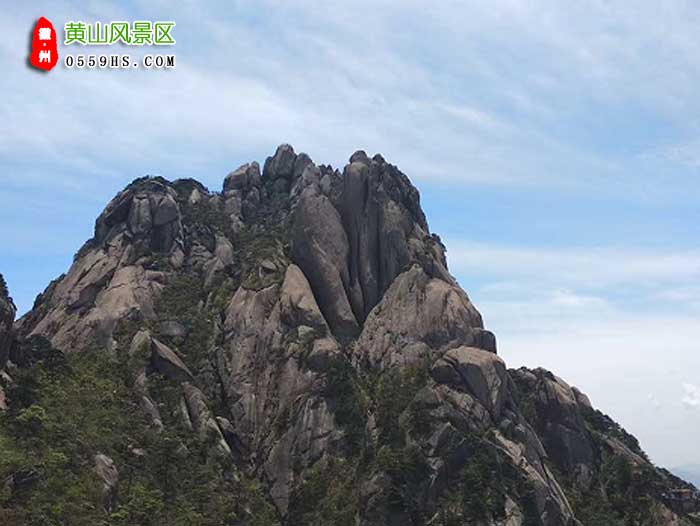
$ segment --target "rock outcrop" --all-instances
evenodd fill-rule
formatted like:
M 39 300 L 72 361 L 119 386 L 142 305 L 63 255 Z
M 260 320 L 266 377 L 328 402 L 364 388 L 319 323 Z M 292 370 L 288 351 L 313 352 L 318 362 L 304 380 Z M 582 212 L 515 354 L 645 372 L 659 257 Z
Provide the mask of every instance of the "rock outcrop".
M 117 472 L 106 456 L 137 449 L 144 461 L 161 454 L 171 462 L 192 462 L 199 442 L 212 487 L 246 478 L 262 486 L 279 524 L 431 525 L 476 524 L 483 526 L 579 526 L 604 511 L 606 521 L 631 520 L 635 501 L 647 503 L 657 525 L 686 524 L 684 515 L 666 504 L 664 490 L 679 483 L 650 465 L 634 439 L 592 407 L 586 396 L 547 371 L 509 370 L 497 353 L 495 336 L 484 327 L 482 317 L 447 269 L 444 245 L 429 229 L 417 191 L 403 173 L 379 156 L 356 151 L 342 171 L 316 163 L 284 144 L 262 165 L 246 163 L 226 176 L 221 193 L 212 192 L 194 180 L 137 179 L 111 201 L 96 221 L 94 235 L 78 252 L 69 271 L 50 285 L 16 326 L 19 338 L 44 338 L 72 360 L 87 353 L 110 353 L 134 399 L 128 401 L 145 424 L 136 444 L 118 444 L 95 460 L 111 507 L 118 505 Z M 6 357 L 14 313 L 5 295 L 0 295 L 0 358 Z M 629 492 L 605 481 L 612 464 L 629 475 Z M 634 486 L 636 472 L 652 478 L 654 487 Z M 230 517 L 255 513 L 237 508 L 225 511 Z
M 165 284 L 166 274 L 159 270 L 159 262 L 169 259 L 177 267 L 183 255 L 183 236 L 179 208 L 175 198 L 176 192 L 170 185 L 159 179 L 143 179 L 135 182 L 113 199 L 96 221 L 94 237 L 81 248 L 67 274 L 58 279 L 38 298 L 33 310 L 21 320 L 20 330 L 26 335 L 39 334 L 49 336 L 54 345 L 62 349 L 83 350 L 92 345 L 109 348 L 113 346 L 112 336 L 117 323 L 126 318 L 155 319 L 154 300 Z
M 324 371 L 334 359 L 342 359 L 342 355 L 322 315 L 304 275 L 296 265 L 290 263 L 281 285 L 272 285 L 259 291 L 239 288 L 229 304 L 224 325 L 224 343 L 219 355 L 219 374 L 224 380 L 224 393 L 229 405 L 236 444 L 255 461 L 261 462 L 271 486 L 272 498 L 281 510 L 285 512 L 296 479 L 295 466 L 310 466 L 342 439 L 342 434 L 335 424 L 328 403 L 323 397 L 328 381 Z
M 186 382 L 192 379 L 192 374 L 189 369 L 182 360 L 175 352 L 155 338 L 151 338 L 151 363 L 154 369 L 164 375 L 176 381 Z
M 113 460 L 105 454 L 98 454 L 94 456 L 95 467 L 94 465 L 95 472 L 102 484 L 101 490 L 104 500 L 104 506 L 107 511 L 111 510 L 116 493 L 119 480 L 119 474 L 118 469 Z
M 567 473 L 579 488 L 588 489 L 593 479 L 594 452 L 593 441 L 586 424 L 584 412 L 594 411 L 587 398 L 558 377 L 542 369 L 533 370 L 521 369 L 512 372 L 513 376 L 533 403 L 535 411 L 530 420 L 531 424 L 536 428 L 552 461 L 562 473 Z M 633 454 L 630 458 L 638 457 Z
M 419 204 L 418 192 L 401 172 L 378 156 L 370 160 L 364 152 L 356 152 L 342 175 L 329 171 L 324 174 L 310 163 L 306 163 L 299 184 L 304 188 L 300 190 L 294 218 L 292 253 L 295 260 L 309 278 L 312 288 L 319 299 L 321 309 L 337 337 L 344 339 L 356 336 L 365 320 L 397 276 L 417 263 L 429 277 L 439 279 L 450 285 L 456 285 L 447 271 L 443 247 L 437 238 L 429 235 L 427 223 Z M 288 147 L 281 147 L 269 161 L 270 167 L 282 164 L 291 153 Z
M 465 389 L 474 395 L 479 402 L 495 418 L 499 417 L 505 400 L 507 383 L 505 363 L 495 355 L 479 349 L 467 347 L 459 347 L 448 351 L 432 367 L 431 374 L 439 383 Z
M 637 440 L 606 415 L 593 408 L 587 396 L 552 373 L 543 369 L 521 369 L 509 371 L 515 382 L 521 406 L 526 408 L 524 412 L 542 442 L 545 452 L 561 483 L 566 485 L 570 493 L 585 496 L 609 494 L 614 486 L 634 496 L 626 502 L 622 499 L 615 504 L 619 507 L 631 506 L 651 524 L 685 524 L 682 516 L 700 509 L 700 496 L 693 486 L 675 477 L 665 470 L 656 468 L 646 457 Z M 598 520 L 602 509 L 611 505 L 609 500 L 598 501 L 590 505 L 592 509 L 582 509 L 578 516 L 584 524 Z M 679 494 L 690 496 L 687 508 L 677 507 L 673 496 Z M 620 498 L 607 495 L 611 500 Z

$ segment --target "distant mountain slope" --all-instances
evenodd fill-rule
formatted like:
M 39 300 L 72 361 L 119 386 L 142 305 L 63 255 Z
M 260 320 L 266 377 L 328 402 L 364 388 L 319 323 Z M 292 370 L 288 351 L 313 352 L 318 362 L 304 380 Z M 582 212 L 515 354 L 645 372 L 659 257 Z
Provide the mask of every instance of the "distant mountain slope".
M 2 386 L 8 399 L 0 420 L 0 524 L 289 525 L 669 526 L 693 524 L 698 498 L 689 485 L 650 464 L 636 440 L 590 404 L 586 396 L 546 370 L 508 369 L 496 352 L 496 341 L 467 295 L 448 272 L 441 238 L 431 234 L 416 190 L 404 174 L 380 156 L 356 152 L 342 172 L 319 164 L 283 144 L 261 169 L 256 162 L 243 165 L 225 178 L 222 192 L 212 192 L 194 180 L 138 179 L 117 195 L 96 220 L 94 235 L 78 252 L 70 269 L 50 284 L 29 313 L 12 326 L 10 308 L 0 319 L 0 348 L 7 356 Z
M 693 484 L 700 489 L 700 465 L 688 465 L 686 466 L 682 466 L 676 467 L 670 470 L 677 476 Z

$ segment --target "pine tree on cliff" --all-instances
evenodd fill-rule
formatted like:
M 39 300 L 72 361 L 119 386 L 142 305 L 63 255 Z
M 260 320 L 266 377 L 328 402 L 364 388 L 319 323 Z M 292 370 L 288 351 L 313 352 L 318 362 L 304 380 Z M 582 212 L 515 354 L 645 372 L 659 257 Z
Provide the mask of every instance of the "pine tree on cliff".
M 5 297 L 9 296 L 8 295 L 8 291 L 6 282 L 2 274 L 0 274 L 0 296 Z

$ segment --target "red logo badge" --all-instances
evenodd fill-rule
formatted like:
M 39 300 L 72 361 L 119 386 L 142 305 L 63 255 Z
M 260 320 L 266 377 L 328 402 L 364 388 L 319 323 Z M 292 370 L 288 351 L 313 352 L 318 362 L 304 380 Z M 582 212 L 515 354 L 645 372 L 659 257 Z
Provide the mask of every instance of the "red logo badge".
M 48 19 L 41 17 L 37 22 L 34 29 L 32 39 L 32 45 L 29 60 L 31 65 L 37 68 L 48 71 L 52 69 L 58 62 L 57 39 L 56 33 L 53 25 Z

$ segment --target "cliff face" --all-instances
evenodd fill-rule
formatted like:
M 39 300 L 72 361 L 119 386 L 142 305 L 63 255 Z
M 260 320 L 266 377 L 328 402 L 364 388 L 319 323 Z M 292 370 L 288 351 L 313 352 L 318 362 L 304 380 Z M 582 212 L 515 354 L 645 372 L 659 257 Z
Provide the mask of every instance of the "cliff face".
M 36 442 L 35 460 L 0 466 L 15 481 L 5 490 L 4 511 L 32 520 L 49 486 L 61 482 L 61 470 L 52 470 L 48 454 L 65 456 L 79 478 L 86 472 L 102 481 L 97 505 L 77 515 L 135 524 L 187 521 L 182 524 L 470 524 L 489 525 L 688 524 L 688 511 L 672 507 L 666 492 L 682 483 L 651 466 L 633 439 L 591 406 L 586 397 L 546 371 L 509 371 L 496 353 L 495 336 L 484 328 L 481 316 L 448 271 L 441 240 L 430 232 L 416 190 L 405 175 L 381 157 L 356 152 L 341 173 L 283 145 L 263 165 L 247 163 L 227 176 L 220 194 L 190 180 L 138 179 L 116 196 L 96 221 L 94 237 L 81 248 L 67 274 L 53 282 L 16 326 L 22 365 L 9 395 L 7 445 L 21 440 L 25 423 L 38 419 L 45 441 L 71 421 L 70 413 L 54 423 L 51 415 L 70 399 L 84 405 L 82 424 L 95 427 L 68 450 Z M 116 395 L 104 399 L 105 389 L 73 390 L 76 381 L 105 381 Z M 175 477 L 151 467 L 170 446 Z M 36 472 L 35 483 L 22 485 L 22 472 Z M 48 520 L 64 520 L 66 516 L 47 511 Z M 191 498 L 204 485 L 208 498 Z M 48 388 L 35 380 L 52 378 Z M 190 477 L 198 472 L 199 487 Z

